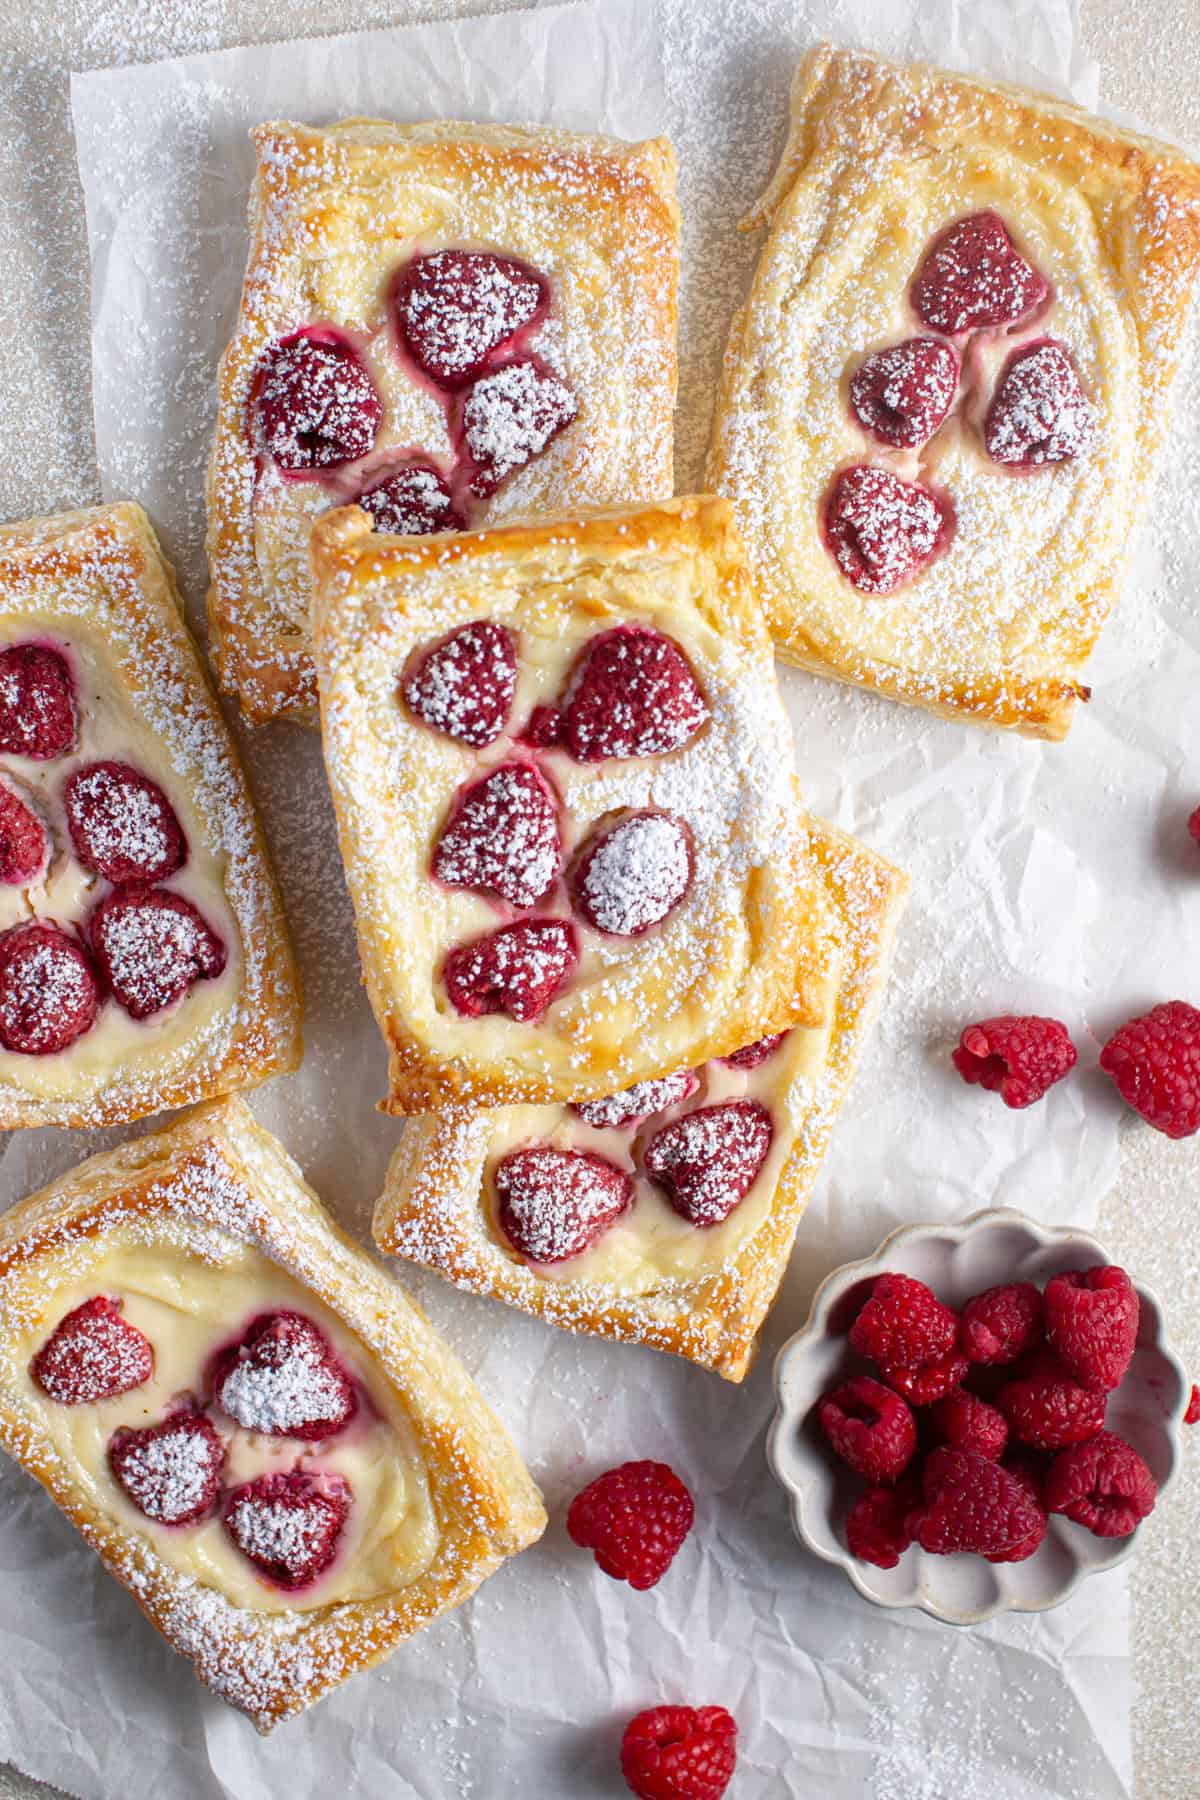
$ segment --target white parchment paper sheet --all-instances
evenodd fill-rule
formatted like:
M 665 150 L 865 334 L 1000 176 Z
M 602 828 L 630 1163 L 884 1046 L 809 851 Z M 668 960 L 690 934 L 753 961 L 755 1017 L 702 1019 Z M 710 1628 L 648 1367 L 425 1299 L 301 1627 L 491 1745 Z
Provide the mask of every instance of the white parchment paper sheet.
M 1098 1042 L 1127 1011 L 1178 991 L 1200 948 L 1190 846 L 1180 834 L 1200 753 L 1200 633 L 1187 608 L 1183 572 L 1197 565 L 1200 409 L 1192 381 L 1170 469 L 1126 597 L 1094 667 L 1098 697 L 1063 748 L 1000 739 L 785 673 L 800 770 L 813 806 L 887 850 L 914 873 L 915 891 L 881 1028 L 844 1119 L 754 1374 L 741 1391 L 653 1353 L 572 1339 L 419 1275 L 408 1279 L 512 1425 L 546 1491 L 554 1521 L 544 1543 L 501 1573 L 471 1604 L 266 1743 L 201 1690 L 30 1482 L 1 1473 L 0 1756 L 86 1797 L 325 1795 L 586 1797 L 619 1794 L 615 1751 L 625 1716 L 662 1698 L 728 1703 L 742 1728 L 738 1800 L 792 1795 L 1110 1799 L 1129 1788 L 1128 1621 L 1123 1577 L 1097 1578 L 1057 1613 L 962 1632 L 868 1608 L 839 1576 L 800 1553 L 762 1459 L 772 1353 L 803 1318 L 814 1280 L 902 1219 L 960 1215 L 996 1199 L 1047 1217 L 1087 1221 L 1116 1171 L 1118 1110 L 1094 1066 Z M 202 472 L 212 420 L 214 364 L 232 323 L 244 255 L 250 124 L 281 113 L 317 122 L 352 113 L 545 121 L 636 136 L 667 128 L 679 149 L 686 230 L 679 485 L 697 482 L 723 337 L 757 249 L 734 229 L 778 153 L 794 55 L 822 34 L 1095 96 L 1088 70 L 1073 66 L 1069 0 L 662 0 L 603 0 L 530 14 L 223 53 L 75 78 L 73 104 L 92 255 L 97 447 L 106 494 L 144 500 L 178 563 L 199 622 L 204 581 Z M 280 727 L 247 744 L 307 978 L 309 1055 L 303 1070 L 253 1099 L 345 1221 L 363 1231 L 397 1127 L 374 1114 L 385 1062 L 362 997 L 316 742 Z M 565 1500 L 592 1472 L 639 1453 L 668 1457 L 697 1492 L 698 1526 L 667 1580 L 646 1596 L 609 1582 L 564 1537 Z M 1073 1027 L 1085 1068 L 1029 1114 L 1013 1114 L 948 1073 L 946 1046 L 967 1019 L 1008 1008 L 1054 1011 Z M 9 1139 L 0 1175 L 7 1200 L 79 1159 L 81 1137 L 33 1132 Z

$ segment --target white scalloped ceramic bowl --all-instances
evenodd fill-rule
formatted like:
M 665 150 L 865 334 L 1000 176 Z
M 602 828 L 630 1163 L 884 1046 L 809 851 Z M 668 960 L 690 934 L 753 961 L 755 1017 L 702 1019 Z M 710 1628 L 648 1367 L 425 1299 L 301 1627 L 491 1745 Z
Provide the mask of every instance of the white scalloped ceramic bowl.
M 1124 1539 L 1102 1539 L 1060 1516 L 1052 1516 L 1045 1541 L 1033 1557 L 1022 1563 L 993 1565 L 974 1555 L 933 1556 L 913 1545 L 890 1571 L 853 1559 L 845 1546 L 844 1520 L 862 1484 L 850 1470 L 835 1462 L 817 1427 L 814 1408 L 820 1397 L 846 1375 L 868 1367 L 849 1349 L 846 1334 L 860 1303 L 853 1291 L 887 1270 L 916 1276 L 956 1309 L 975 1293 L 1003 1282 L 1030 1280 L 1042 1286 L 1054 1272 L 1114 1261 L 1090 1235 L 1068 1228 L 1048 1228 L 1011 1209 L 980 1211 L 961 1225 L 915 1224 L 892 1233 L 871 1257 L 838 1268 L 820 1285 L 806 1325 L 783 1346 L 774 1365 L 777 1409 L 768 1440 L 768 1461 L 790 1498 L 793 1526 L 800 1541 L 817 1556 L 840 1567 L 863 1597 L 885 1607 L 916 1607 L 950 1624 L 973 1625 L 1002 1612 L 1044 1610 L 1063 1601 L 1086 1575 L 1115 1566 L 1133 1552 L 1139 1531 Z M 1190 1390 L 1182 1364 L 1165 1342 L 1162 1310 L 1153 1293 L 1136 1283 L 1142 1307 L 1137 1349 L 1121 1388 L 1110 1398 L 1106 1424 L 1139 1449 L 1158 1484 L 1160 1504 L 1179 1467 L 1183 1416 Z

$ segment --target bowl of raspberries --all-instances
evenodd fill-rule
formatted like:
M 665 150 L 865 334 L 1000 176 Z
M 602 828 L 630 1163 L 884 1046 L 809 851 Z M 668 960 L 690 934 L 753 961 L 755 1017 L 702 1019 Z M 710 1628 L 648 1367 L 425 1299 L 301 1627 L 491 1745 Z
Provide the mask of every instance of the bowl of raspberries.
M 870 1258 L 838 1268 L 819 1287 L 806 1325 L 780 1350 L 775 1369 L 777 1409 L 767 1444 L 770 1464 L 789 1496 L 795 1532 L 810 1551 L 842 1568 L 861 1594 L 879 1605 L 917 1607 L 951 1624 L 973 1624 L 1005 1611 L 1041 1610 L 1060 1603 L 1087 1573 L 1112 1567 L 1132 1552 L 1139 1530 L 1176 1474 L 1189 1387 L 1182 1365 L 1166 1343 L 1161 1306 L 1085 1233 L 1046 1227 L 1013 1210 L 992 1208 L 958 1225 L 916 1224 L 894 1232 Z

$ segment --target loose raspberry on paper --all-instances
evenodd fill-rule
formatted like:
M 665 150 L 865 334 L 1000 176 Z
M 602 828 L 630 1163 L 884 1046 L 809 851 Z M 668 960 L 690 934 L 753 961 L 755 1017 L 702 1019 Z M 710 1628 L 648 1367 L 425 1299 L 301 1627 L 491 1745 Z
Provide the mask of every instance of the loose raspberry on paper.
M 891 1390 L 872 1378 L 863 1376 L 844 1383 L 821 1399 L 817 1409 L 820 1428 L 837 1455 L 871 1483 L 891 1484 L 897 1482 L 913 1458 L 917 1443 L 916 1425 L 908 1405 Z
M 595 1553 L 598 1566 L 606 1574 L 642 1591 L 655 1585 L 663 1577 L 691 1529 L 694 1519 L 694 1503 L 687 1487 L 667 1464 L 647 1460 L 628 1462 L 596 1478 L 575 1497 L 568 1512 L 567 1530 L 574 1543 Z
M 1107 1395 L 1090 1391 L 1077 1383 L 1064 1367 L 1047 1354 L 1039 1354 L 1028 1372 L 1006 1383 L 997 1394 L 995 1404 L 1007 1419 L 1012 1436 L 1024 1445 L 1041 1450 L 1054 1450 L 1085 1441 L 1103 1429 Z
M 1175 1140 L 1192 1135 L 1200 1128 L 1200 1011 L 1184 1001 L 1174 1001 L 1156 1005 L 1151 1011 L 1128 1022 L 1111 1037 L 1101 1053 L 1100 1066 L 1113 1080 L 1123 1099 L 1151 1125 Z
M 970 1299 L 962 1310 L 959 1340 L 962 1351 L 973 1364 L 1007 1366 L 1042 1339 L 1043 1296 L 1032 1282 L 1022 1282 L 995 1286 Z
M 1065 1027 L 1058 1021 L 1044 1017 L 1008 1015 L 992 1018 L 966 1028 L 951 1058 L 963 1080 L 997 1092 L 1008 1106 L 1017 1110 L 1035 1103 L 1076 1065 L 1077 1053 Z
M 1105 1392 L 1117 1389 L 1128 1368 L 1136 1345 L 1140 1313 L 1139 1297 L 1124 1269 L 1114 1266 L 1096 1266 L 1083 1271 L 1068 1271 L 1054 1276 L 1045 1288 L 1045 1334 L 1048 1347 L 1077 1382 L 1092 1391 Z
M 1184 1416 L 1184 1423 L 1188 1425 L 1200 1423 L 1200 1386 L 1193 1384 L 1191 1389 L 1188 1403 Z
M 1127 1537 L 1154 1508 L 1157 1491 L 1152 1475 L 1139 1453 L 1116 1433 L 1105 1430 L 1086 1443 L 1064 1449 L 1052 1462 L 1045 1481 L 1045 1501 L 1048 1511 L 1061 1513 L 1101 1537 Z
M 876 1279 L 870 1296 L 857 1316 L 849 1334 L 851 1346 L 862 1355 L 891 1370 L 918 1367 L 948 1357 L 955 1348 L 958 1329 L 957 1314 L 939 1301 L 927 1284 L 903 1274 L 887 1272 Z
M 31 1361 L 31 1377 L 54 1402 L 67 1405 L 90 1404 L 110 1399 L 139 1387 L 150 1378 L 154 1367 L 153 1347 L 143 1333 L 121 1316 L 121 1300 L 96 1295 L 67 1313 Z
M 636 1715 L 626 1727 L 621 1747 L 621 1768 L 627 1785 L 638 1800 L 721 1800 L 736 1769 L 737 1724 L 724 1707 L 661 1706 Z

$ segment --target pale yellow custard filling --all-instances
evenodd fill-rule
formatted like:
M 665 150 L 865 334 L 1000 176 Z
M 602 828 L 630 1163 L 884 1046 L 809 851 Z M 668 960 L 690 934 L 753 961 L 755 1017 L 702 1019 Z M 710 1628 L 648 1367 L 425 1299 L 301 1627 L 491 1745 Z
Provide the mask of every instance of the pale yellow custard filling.
M 26 1403 L 95 1511 L 148 1542 L 161 1559 L 237 1606 L 260 1612 L 305 1611 L 339 1602 L 372 1600 L 414 1580 L 428 1567 L 438 1548 L 439 1531 L 425 1466 L 406 1412 L 357 1339 L 322 1304 L 257 1250 L 221 1236 L 205 1241 L 205 1255 L 169 1242 L 148 1243 L 134 1230 L 111 1232 L 83 1268 L 75 1245 L 56 1285 L 53 1257 L 37 1265 L 41 1316 L 13 1346 Z M 110 1471 L 106 1448 L 118 1427 L 142 1428 L 159 1423 L 184 1394 L 204 1399 L 201 1389 L 212 1354 L 241 1335 L 254 1317 L 278 1309 L 297 1310 L 320 1329 L 357 1384 L 358 1412 L 343 1432 L 316 1445 L 245 1432 L 219 1411 L 208 1412 L 227 1445 L 223 1493 L 255 1476 L 297 1468 L 345 1477 L 352 1491 L 352 1505 L 333 1563 L 311 1586 L 289 1593 L 269 1583 L 232 1543 L 217 1514 L 195 1526 L 167 1527 L 149 1520 L 129 1501 Z M 96 1294 L 122 1299 L 123 1317 L 145 1334 L 154 1348 L 155 1368 L 149 1381 L 129 1393 L 95 1404 L 63 1405 L 50 1400 L 29 1374 L 29 1362 L 65 1314 Z

